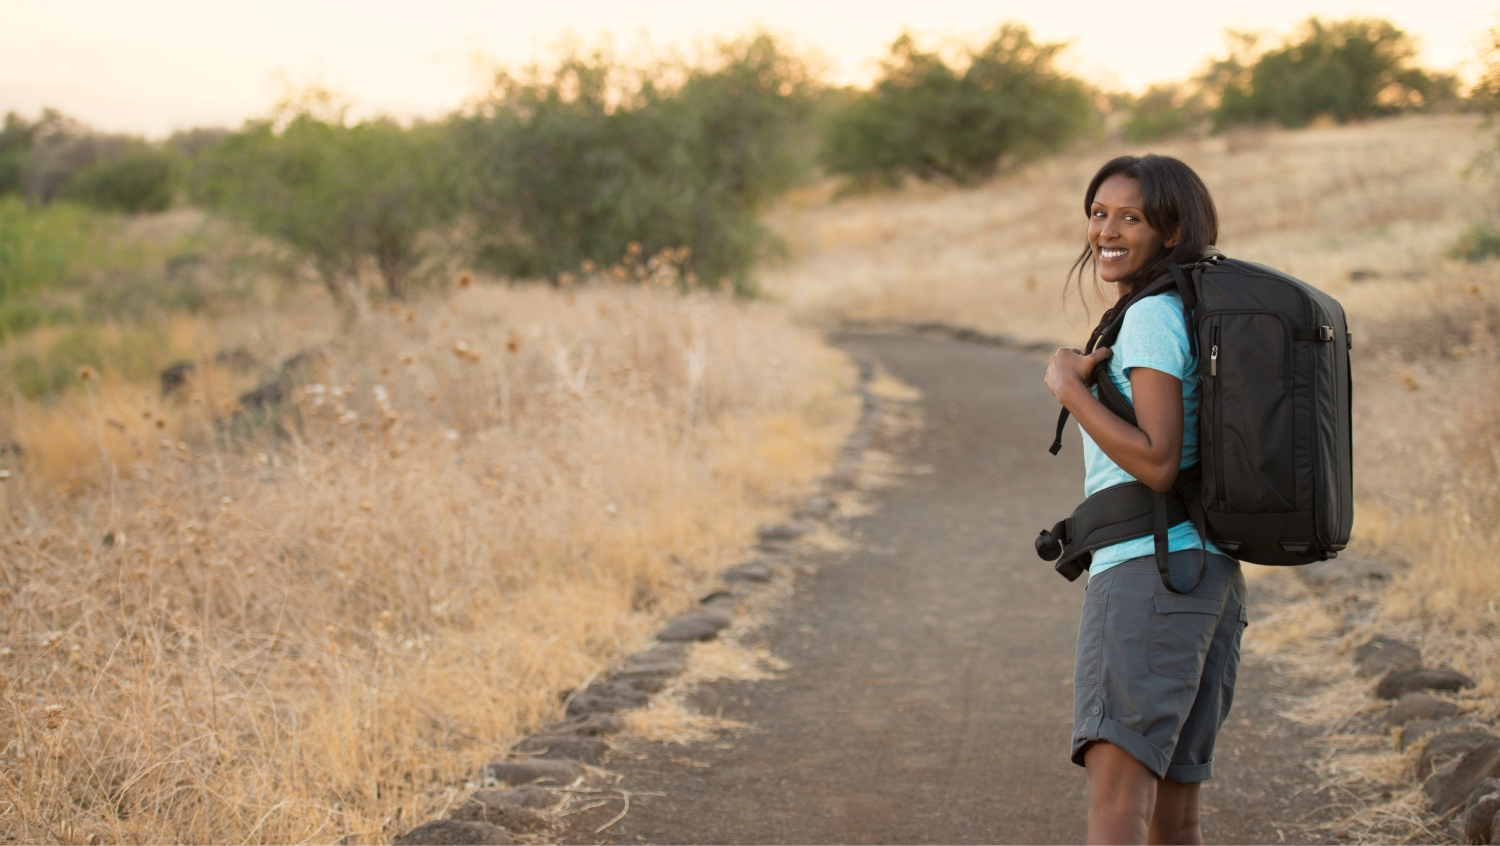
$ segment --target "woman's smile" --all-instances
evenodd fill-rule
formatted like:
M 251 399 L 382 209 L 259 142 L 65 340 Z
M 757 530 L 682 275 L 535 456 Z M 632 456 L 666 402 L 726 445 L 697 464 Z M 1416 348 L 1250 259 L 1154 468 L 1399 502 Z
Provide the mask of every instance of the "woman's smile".
M 1147 221 L 1144 211 L 1145 204 L 1139 180 L 1117 173 L 1106 179 L 1097 190 L 1090 210 L 1088 240 L 1093 249 L 1101 280 L 1108 282 L 1121 282 L 1129 279 L 1167 248 L 1176 245 L 1176 236 L 1169 238 Z

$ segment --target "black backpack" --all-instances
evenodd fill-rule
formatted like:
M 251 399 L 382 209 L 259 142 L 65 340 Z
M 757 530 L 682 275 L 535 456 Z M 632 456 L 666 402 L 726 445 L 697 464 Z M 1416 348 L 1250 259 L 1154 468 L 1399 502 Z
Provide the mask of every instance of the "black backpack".
M 1100 337 L 1097 346 L 1113 346 L 1130 304 L 1166 291 L 1177 291 L 1182 298 L 1190 343 L 1199 354 L 1199 464 L 1181 471 L 1173 491 L 1159 495 L 1137 481 L 1095 492 L 1069 517 L 1037 537 L 1036 548 L 1045 560 L 1059 559 L 1055 568 L 1071 581 L 1087 568 L 1093 550 L 1137 537 L 1154 536 L 1158 570 L 1167 589 L 1178 592 L 1167 569 L 1167 529 L 1187 518 L 1224 553 L 1243 561 L 1267 565 L 1300 565 L 1333 558 L 1347 545 L 1352 522 L 1351 381 L 1349 354 L 1352 344 L 1340 303 L 1308 284 L 1266 266 L 1230 259 L 1211 247 L 1197 263 L 1170 266 L 1170 273 L 1139 291 Z M 1102 403 L 1134 425 L 1134 410 L 1105 374 L 1103 363 L 1094 375 Z M 1057 454 L 1068 412 L 1062 410 L 1051 452 Z

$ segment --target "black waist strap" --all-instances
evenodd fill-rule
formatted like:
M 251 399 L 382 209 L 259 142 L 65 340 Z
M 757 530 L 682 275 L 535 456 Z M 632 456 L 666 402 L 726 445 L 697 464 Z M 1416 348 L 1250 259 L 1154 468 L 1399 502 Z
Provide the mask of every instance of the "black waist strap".
M 1167 565 L 1168 529 L 1184 521 L 1191 521 L 1199 532 L 1201 544 L 1206 539 L 1203 513 L 1198 499 L 1199 467 L 1195 465 L 1180 471 L 1172 491 L 1158 494 L 1142 483 L 1132 482 L 1100 490 L 1081 503 L 1070 516 L 1043 533 L 1037 544 L 1038 551 L 1045 560 L 1059 559 L 1055 568 L 1071 581 L 1090 565 L 1092 551 L 1125 541 L 1148 536 L 1153 537 L 1156 563 L 1164 585 L 1174 593 L 1187 593 L 1174 587 Z M 1205 544 L 1203 565 L 1207 565 Z

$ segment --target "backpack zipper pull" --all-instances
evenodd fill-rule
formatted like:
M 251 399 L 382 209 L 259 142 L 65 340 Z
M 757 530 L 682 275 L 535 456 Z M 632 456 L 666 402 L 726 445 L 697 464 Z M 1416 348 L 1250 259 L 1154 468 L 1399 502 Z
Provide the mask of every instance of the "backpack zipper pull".
M 1219 346 L 1215 344 L 1211 347 L 1210 362 L 1210 376 L 1217 376 L 1217 363 L 1219 355 Z

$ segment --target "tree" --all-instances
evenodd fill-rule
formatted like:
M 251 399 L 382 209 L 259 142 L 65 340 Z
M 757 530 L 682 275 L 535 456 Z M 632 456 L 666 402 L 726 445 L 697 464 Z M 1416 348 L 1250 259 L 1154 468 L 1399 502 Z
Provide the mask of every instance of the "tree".
M 342 110 L 322 111 L 301 106 L 292 113 L 250 123 L 205 150 L 194 178 L 195 197 L 291 248 L 310 263 L 336 301 L 346 302 L 350 283 L 358 277 L 361 261 L 373 262 L 390 297 L 403 297 L 411 273 L 422 257 L 418 246 L 423 235 L 450 219 L 453 211 L 446 129 L 441 125 L 420 125 L 405 129 L 390 120 L 375 120 L 351 126 L 344 125 Z
M 1319 117 L 1348 122 L 1433 106 L 1456 99 L 1456 80 L 1450 75 L 1432 74 L 1412 65 L 1416 50 L 1410 37 L 1387 20 L 1359 18 L 1330 22 L 1311 17 L 1279 46 L 1250 59 L 1242 53 L 1216 64 L 1205 81 L 1220 95 L 1213 116 L 1216 128 L 1245 123 L 1275 122 L 1287 127 L 1302 127 Z M 1253 39 L 1240 34 L 1241 42 L 1253 43 Z
M 722 44 L 699 66 L 672 64 L 640 70 L 625 69 L 602 52 L 569 56 L 552 68 L 533 67 L 520 74 L 500 73 L 488 100 L 463 123 L 464 159 L 471 168 L 466 206 L 486 237 L 480 258 L 494 269 L 516 276 L 556 275 L 588 261 L 607 266 L 617 261 L 634 242 L 648 255 L 667 248 L 690 247 L 692 271 L 711 282 L 726 278 L 747 291 L 749 267 L 773 242 L 756 218 L 766 203 L 811 170 L 811 101 L 817 83 L 803 61 L 783 50 L 771 35 L 760 34 Z
M 981 49 L 965 51 L 967 66 L 961 70 L 945 62 L 939 52 L 922 50 L 908 33 L 893 42 L 880 79 L 871 91 L 854 97 L 830 127 L 823 158 L 828 171 L 849 177 L 854 187 L 897 184 L 908 175 L 924 180 L 944 180 L 965 186 L 981 182 L 1001 169 L 1058 149 L 1086 131 L 1093 116 L 1091 91 L 1080 81 L 1060 71 L 1055 64 L 1064 44 L 1038 44 L 1022 24 L 1005 24 Z

